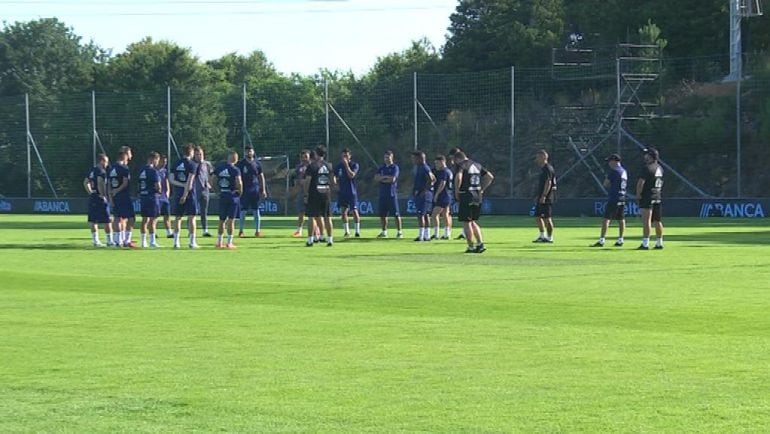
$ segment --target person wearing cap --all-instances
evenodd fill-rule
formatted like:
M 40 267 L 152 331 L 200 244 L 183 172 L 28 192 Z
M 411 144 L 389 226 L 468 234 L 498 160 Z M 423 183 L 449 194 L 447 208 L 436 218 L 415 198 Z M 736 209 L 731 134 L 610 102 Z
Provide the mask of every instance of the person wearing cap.
M 554 167 L 549 163 L 549 157 L 548 153 L 544 148 L 535 153 L 535 162 L 541 168 L 538 182 L 535 193 L 535 215 L 537 224 L 540 232 L 538 238 L 533 241 L 533 243 L 553 243 L 553 233 L 554 227 L 552 217 L 552 205 L 554 200 L 556 189 L 556 179 Z
M 640 169 L 636 187 L 636 193 L 640 207 L 643 226 L 643 238 L 638 250 L 648 250 L 652 224 L 655 224 L 656 239 L 655 249 L 663 249 L 662 201 L 663 173 L 663 169 L 659 161 L 659 152 L 653 148 L 647 148 L 643 152 L 644 166 Z
M 626 226 L 625 215 L 625 205 L 628 177 L 627 172 L 623 167 L 621 163 L 621 157 L 617 154 L 613 154 L 604 159 L 608 163 L 609 169 L 604 181 L 604 186 L 608 193 L 608 196 L 601 228 L 600 239 L 592 246 L 597 247 L 603 247 L 605 243 L 605 237 L 609 226 L 612 220 L 618 220 L 619 234 L 614 246 L 621 247 L 624 243 L 624 235 Z

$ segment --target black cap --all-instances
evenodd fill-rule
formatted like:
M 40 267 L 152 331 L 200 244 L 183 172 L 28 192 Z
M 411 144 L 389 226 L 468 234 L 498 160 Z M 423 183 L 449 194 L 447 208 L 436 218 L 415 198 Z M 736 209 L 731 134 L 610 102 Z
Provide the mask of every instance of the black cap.
M 610 161 L 615 161 L 619 162 L 621 161 L 621 157 L 617 154 L 612 154 L 605 158 L 605 161 L 609 162 Z
M 252 150 L 254 149 L 252 145 L 247 145 L 243 148 L 247 150 Z
M 659 153 L 657 149 L 650 147 L 652 148 L 647 148 L 643 150 L 643 154 L 651 156 L 654 160 L 658 160 L 659 156 Z

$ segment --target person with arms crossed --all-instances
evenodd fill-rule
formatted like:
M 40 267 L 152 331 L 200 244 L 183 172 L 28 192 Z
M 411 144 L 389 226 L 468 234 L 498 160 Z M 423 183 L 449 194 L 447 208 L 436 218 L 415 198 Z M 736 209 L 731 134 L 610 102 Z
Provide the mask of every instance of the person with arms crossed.
M 243 185 L 243 194 L 241 197 L 241 206 L 239 226 L 239 237 L 244 237 L 244 230 L 246 218 L 246 214 L 249 209 L 252 211 L 255 224 L 255 237 L 261 237 L 261 216 L 259 208 L 260 200 L 267 197 L 265 176 L 260 162 L 256 159 L 254 149 L 250 144 L 245 147 L 246 156 L 237 165 L 241 173 Z
M 352 211 L 353 218 L 355 226 L 355 237 L 360 237 L 360 215 L 358 209 L 358 201 L 356 179 L 360 167 L 358 163 L 352 160 L 352 154 L 349 148 L 344 148 L 341 153 L 341 157 L 340 161 L 335 168 L 335 176 L 339 182 L 338 201 L 338 205 L 341 211 L 341 216 L 343 224 L 345 238 L 350 237 L 349 214 Z
M 111 165 L 108 173 L 110 202 L 113 209 L 114 220 L 113 223 L 113 241 L 117 247 L 135 247 L 127 233 L 127 222 L 129 218 L 134 218 L 135 216 L 133 205 L 129 194 L 130 178 L 130 172 L 127 166 L 128 158 L 126 151 L 120 151 L 117 156 L 116 162 Z
M 296 238 L 301 237 L 304 225 L 306 209 L 305 198 L 305 194 L 306 188 L 305 184 L 306 180 L 306 171 L 310 163 L 310 151 L 304 148 L 299 155 L 300 160 L 293 173 L 294 191 L 296 199 L 295 201 L 298 217 L 296 230 L 292 236 Z
M 151 152 L 148 157 L 146 165 L 141 169 L 138 177 L 139 181 L 139 190 L 142 219 L 140 228 L 141 236 L 141 248 L 147 248 L 147 234 L 149 231 L 151 249 L 161 247 L 157 244 L 156 233 L 156 226 L 157 218 L 160 214 L 160 202 L 161 186 L 160 177 L 156 169 L 160 162 L 160 155 L 156 152 Z
M 173 238 L 173 233 L 170 218 L 170 184 L 168 180 L 168 161 L 166 156 L 162 154 L 160 165 L 158 169 L 158 173 L 161 186 L 161 192 L 159 196 L 160 210 L 160 216 L 162 216 L 167 238 Z
M 218 238 L 216 246 L 218 248 L 234 249 L 233 239 L 235 220 L 240 214 L 240 196 L 243 191 L 243 187 L 240 170 L 235 166 L 239 157 L 237 152 L 229 152 L 227 162 L 217 167 L 214 172 L 217 179 L 217 184 L 219 188 L 219 215 Z M 225 245 L 223 241 L 225 230 L 227 233 L 227 241 Z
M 196 249 L 199 247 L 196 240 L 196 216 L 198 213 L 198 204 L 194 189 L 194 184 L 197 171 L 197 164 L 193 161 L 194 151 L 193 145 L 188 144 L 183 149 L 183 157 L 172 166 L 169 179 L 174 191 L 172 204 L 174 209 L 175 218 L 174 225 L 174 249 L 180 249 L 180 243 L 181 220 L 183 216 L 187 215 L 187 224 L 189 236 L 189 248 Z
M 315 149 L 316 160 L 311 163 L 307 170 L 308 181 L 306 184 L 307 212 L 309 217 L 308 222 L 308 237 L 306 246 L 313 247 L 316 222 L 315 216 L 323 218 L 327 235 L 326 239 L 327 247 L 333 246 L 333 227 L 331 217 L 331 189 L 336 183 L 332 166 L 324 160 L 326 153 L 325 147 L 320 146 Z
M 433 184 L 435 181 L 435 177 L 427 163 L 425 153 L 421 151 L 413 151 L 412 158 L 415 168 L 414 173 L 413 197 L 419 230 L 418 236 L 413 241 L 430 241 L 429 226 L 429 215 L 431 214 L 433 202 Z
M 213 170 L 213 166 L 209 161 L 205 159 L 205 154 L 204 149 L 200 146 L 195 147 L 194 159 L 198 166 L 198 172 L 196 175 L 196 181 L 195 185 L 197 198 L 199 203 L 200 213 L 200 219 L 204 237 L 211 237 L 208 228 L 208 211 L 210 198 L 211 186 L 209 178 Z
M 556 189 L 556 179 L 554 167 L 549 163 L 549 157 L 548 153 L 544 148 L 535 153 L 535 162 L 540 168 L 539 180 L 535 192 L 535 216 L 537 225 L 540 232 L 538 238 L 533 241 L 535 243 L 553 243 L 553 236 L 554 226 L 552 216 L 552 206 L 554 201 Z
M 643 235 L 642 244 L 637 248 L 640 250 L 649 250 L 649 241 L 652 225 L 655 224 L 656 238 L 656 243 L 654 248 L 659 250 L 664 248 L 663 241 L 662 207 L 663 169 L 659 161 L 659 153 L 657 149 L 649 148 L 644 150 L 643 156 L 644 160 L 644 164 L 640 171 L 636 186 L 636 193 L 639 203 L 643 227 Z
M 109 161 L 108 157 L 104 154 L 97 155 L 97 164 L 90 170 L 83 183 L 84 188 L 89 196 L 88 213 L 88 221 L 91 227 L 92 240 L 94 247 L 104 247 L 99 238 L 99 224 L 103 224 L 107 240 L 107 246 L 113 246 L 112 230 L 109 212 L 109 200 L 107 190 L 107 169 Z
M 430 239 L 439 239 L 440 224 L 440 220 L 443 216 L 445 222 L 444 234 L 440 238 L 447 240 L 451 238 L 451 196 L 453 179 L 453 175 L 451 171 L 447 166 L 446 159 L 443 155 L 438 155 L 434 161 L 434 172 L 435 181 L 433 186 L 434 194 L 433 208 L 430 218 L 433 229 L 433 233 Z
M 607 190 L 608 196 L 599 239 L 593 246 L 596 247 L 603 247 L 605 243 L 605 237 L 610 224 L 612 220 L 618 220 L 619 235 L 617 240 L 614 245 L 620 248 L 624 243 L 624 235 L 626 226 L 625 213 L 626 194 L 627 188 L 628 176 L 626 171 L 621 164 L 621 157 L 615 153 L 605 159 L 609 166 L 609 170 L 604 181 L 604 186 Z
M 394 154 L 392 150 L 387 150 L 384 154 L 384 163 L 378 170 L 373 180 L 379 184 L 378 194 L 379 198 L 378 209 L 381 222 L 381 231 L 377 238 L 387 238 L 388 218 L 389 214 L 393 216 L 396 223 L 397 231 L 397 238 L 403 238 L 402 227 L 402 220 L 400 213 L 397 194 L 398 180 L 400 172 L 399 166 L 394 161 Z
M 469 159 L 463 151 L 457 151 L 452 158 L 459 169 L 455 177 L 455 196 L 459 204 L 459 220 L 463 222 L 467 245 L 466 253 L 482 253 L 487 250 L 485 246 L 481 229 L 478 223 L 480 218 L 484 192 L 494 180 L 494 176 L 477 162 Z

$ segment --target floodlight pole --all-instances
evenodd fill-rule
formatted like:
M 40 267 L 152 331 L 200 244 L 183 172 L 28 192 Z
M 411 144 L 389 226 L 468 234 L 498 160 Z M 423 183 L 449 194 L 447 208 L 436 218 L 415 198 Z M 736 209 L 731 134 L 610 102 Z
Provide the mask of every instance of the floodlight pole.
M 741 113 L 741 93 L 742 71 L 742 66 L 740 61 L 738 64 L 738 73 L 736 79 L 736 165 L 737 197 L 742 197 L 742 141 L 741 134 L 742 136 Z
M 621 88 L 621 67 L 620 69 L 621 61 L 619 55 L 616 59 L 616 89 L 617 93 L 616 106 L 616 119 L 617 141 L 617 154 L 621 156 L 622 150 L 622 119 Z
M 509 169 L 510 173 L 509 182 L 509 187 L 510 197 L 514 198 L 514 156 L 515 134 L 515 68 L 513 65 L 511 68 L 511 130 L 510 140 L 509 161 Z
M 242 88 L 242 113 L 243 117 L 242 122 L 242 151 L 245 156 L 245 148 L 247 144 L 247 112 L 246 89 L 246 85 L 247 84 L 243 83 Z
M 330 124 L 329 101 L 329 95 L 328 80 L 326 77 L 324 80 L 324 95 L 325 117 L 325 144 L 328 151 L 330 144 Z
M 170 86 L 167 86 L 167 154 L 167 158 L 171 159 L 171 90 Z
M 416 70 L 413 74 L 413 98 L 414 132 L 414 150 L 418 150 L 418 98 L 417 75 Z
M 93 163 L 94 167 L 96 165 L 97 143 L 96 118 L 95 93 L 92 89 L 91 95 L 92 109 L 92 143 Z
M 31 152 L 31 144 L 30 137 L 31 133 L 30 126 L 29 103 L 29 98 L 28 93 L 25 96 L 25 108 L 26 130 L 27 156 L 27 198 L 31 198 L 32 184 Z

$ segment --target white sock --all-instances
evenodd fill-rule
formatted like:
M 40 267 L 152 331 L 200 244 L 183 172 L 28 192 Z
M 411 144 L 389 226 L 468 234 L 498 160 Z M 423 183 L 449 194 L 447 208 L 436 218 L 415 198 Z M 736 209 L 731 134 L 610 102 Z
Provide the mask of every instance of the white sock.
M 383 229 L 381 232 L 382 235 L 387 236 L 387 232 L 388 233 L 386 229 Z
M 622 237 L 618 237 L 617 241 L 621 243 L 623 243 L 624 242 L 624 238 Z
M 343 222 L 344 232 L 345 234 L 349 234 L 349 224 L 350 223 L 346 222 L 344 224 Z
M 92 232 L 92 240 L 95 244 L 100 242 L 99 240 L 98 233 L 99 232 Z
M 301 233 L 303 228 L 302 226 L 298 226 L 296 230 L 297 233 Z
M 445 227 L 444 230 L 445 237 L 450 238 L 451 238 L 451 229 L 449 227 Z
M 123 244 L 127 243 L 125 233 L 125 231 L 119 231 L 119 239 L 121 244 Z
M 545 233 L 546 232 L 541 231 L 539 237 L 539 238 L 544 239 L 546 238 Z
M 230 233 L 227 237 L 227 244 L 233 244 L 233 235 L 231 234 Z
M 327 238 L 327 242 L 328 244 L 332 244 L 333 242 L 333 238 L 334 237 L 330 236 Z
M 174 232 L 172 231 L 174 230 L 166 229 L 166 232 L 167 236 L 173 236 Z
M 141 245 L 144 246 L 146 245 L 147 239 L 147 234 L 145 233 L 141 233 L 140 238 L 141 236 Z
M 642 246 L 647 247 L 649 246 L 649 237 L 646 237 L 642 239 Z
M 663 244 L 663 238 L 661 237 L 656 239 L 656 246 L 662 246 Z
M 358 234 L 360 233 L 360 222 L 356 222 L 355 225 L 355 233 Z
M 398 230 L 397 232 L 397 236 L 402 236 L 403 234 L 402 230 Z M 387 231 L 385 231 L 385 232 L 387 236 Z
M 604 244 L 605 242 L 605 237 L 600 237 L 599 239 L 599 243 Z
M 553 241 L 554 239 L 553 235 L 550 235 L 545 238 L 549 241 Z
M 196 235 L 194 234 L 190 234 L 190 244 L 196 244 Z
M 180 242 L 180 236 L 178 232 L 177 232 L 173 234 L 174 238 L 174 244 L 175 246 L 179 246 Z
M 435 226 L 433 229 L 433 235 L 434 237 L 438 237 L 439 230 L 440 230 L 439 226 Z
M 132 232 L 133 231 L 129 230 L 125 232 L 125 239 L 124 237 L 125 243 L 130 243 L 132 238 Z
M 150 236 L 150 243 L 152 244 L 156 244 L 157 240 L 156 233 L 151 233 Z
M 219 235 L 218 233 L 218 244 L 222 244 L 223 240 L 224 234 L 220 233 Z

